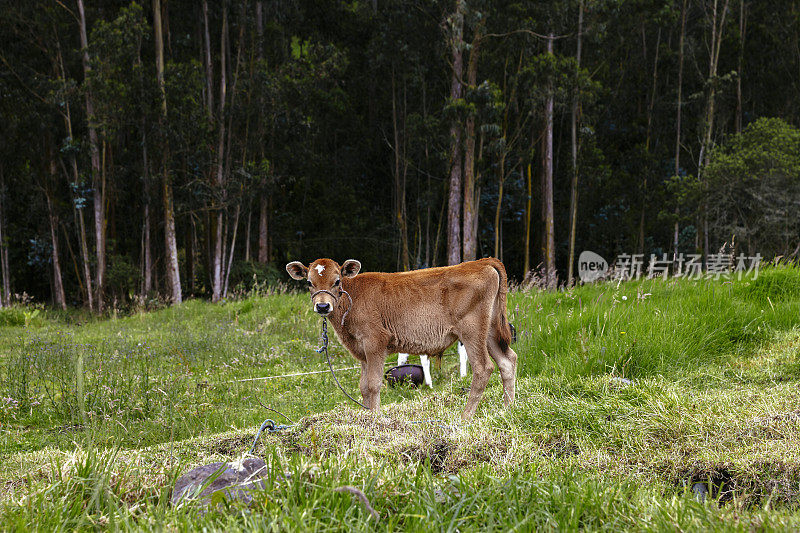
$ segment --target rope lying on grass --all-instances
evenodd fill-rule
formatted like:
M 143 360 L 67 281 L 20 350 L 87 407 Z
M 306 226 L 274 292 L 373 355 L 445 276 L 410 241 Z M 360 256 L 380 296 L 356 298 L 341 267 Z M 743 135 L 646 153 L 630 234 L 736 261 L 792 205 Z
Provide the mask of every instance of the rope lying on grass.
M 345 396 L 366 410 L 370 410 L 365 405 L 354 398 L 342 387 L 334 371 L 328 349 L 327 322 L 326 317 L 323 317 L 321 338 L 322 346 L 316 350 L 319 353 L 325 353 L 330 371 L 337 385 Z M 278 425 L 271 419 L 266 419 L 262 424 L 256 435 L 252 446 L 248 454 L 252 455 L 254 452 L 260 437 L 265 429 L 271 433 L 280 430 L 288 429 L 295 425 L 294 423 L 287 425 Z M 271 376 L 260 378 L 249 378 L 238 380 L 234 380 L 227 382 L 250 381 L 262 379 L 273 379 L 281 377 L 297 376 L 301 375 L 318 374 L 326 371 L 312 371 L 313 372 L 287 374 L 278 376 Z M 376 519 L 380 517 L 369 504 L 362 492 L 358 491 L 360 495 L 350 490 L 352 487 L 340 487 L 359 497 Z M 419 424 L 435 422 L 441 423 L 443 420 L 435 419 L 410 421 L 411 424 Z M 264 408 L 274 412 L 283 416 L 291 422 L 294 422 L 287 416 L 274 409 L 265 406 L 261 401 L 257 399 L 260 405 Z M 355 369 L 360 367 L 349 367 L 338 370 Z M 437 423 L 438 426 L 447 429 L 451 429 L 446 426 Z
M 380 521 L 380 515 L 373 507 L 363 491 L 353 486 L 345 485 L 333 489 L 334 492 L 349 493 L 356 497 L 364 506 L 371 515 L 376 521 Z M 263 422 L 256 435 L 253 444 L 246 455 L 253 455 L 259 439 L 265 429 L 271 433 L 277 431 L 287 429 L 295 425 L 295 424 L 284 425 L 276 424 L 272 419 L 268 419 Z
M 258 431 L 255 437 L 253 444 L 250 449 L 247 453 L 249 455 L 253 455 L 259 439 L 262 433 L 266 429 L 271 433 L 279 430 L 283 430 L 288 429 L 295 424 L 285 425 L 276 424 L 272 419 L 268 419 L 263 422 Z
M 324 350 L 329 367 L 329 369 L 339 389 L 351 400 L 365 409 L 369 409 L 365 405 L 349 395 L 339 382 L 334 371 L 328 351 L 327 320 L 323 316 L 322 329 L 322 346 L 316 351 L 321 354 Z M 265 419 L 255 437 L 252 447 L 248 453 L 252 455 L 254 452 L 261 435 L 266 428 L 270 432 L 287 429 L 295 425 L 293 424 L 289 425 L 277 425 L 272 419 Z M 362 492 L 361 497 L 370 511 L 377 519 L 378 515 L 371 507 Z M 280 414 L 288 419 L 284 414 L 268 407 L 269 410 Z M 262 407 L 266 407 L 259 401 Z M 320 372 L 311 372 L 315 374 Z
M 326 356 L 330 371 L 339 389 L 351 400 L 365 409 L 370 409 L 362 403 L 351 396 L 342 386 L 339 382 L 334 371 L 328 350 L 327 322 L 326 317 L 323 317 L 322 328 L 322 346 L 316 351 L 320 353 L 324 352 Z
M 293 377 L 317 374 L 326 373 L 330 370 L 321 370 L 317 371 L 313 371 L 269 376 L 250 378 L 239 379 L 222 382 L 219 384 L 238 382 L 243 382 L 265 380 L 282 378 L 289 377 Z M 353 366 L 351 367 L 346 367 L 335 369 L 340 371 L 347 370 L 359 369 L 361 366 Z

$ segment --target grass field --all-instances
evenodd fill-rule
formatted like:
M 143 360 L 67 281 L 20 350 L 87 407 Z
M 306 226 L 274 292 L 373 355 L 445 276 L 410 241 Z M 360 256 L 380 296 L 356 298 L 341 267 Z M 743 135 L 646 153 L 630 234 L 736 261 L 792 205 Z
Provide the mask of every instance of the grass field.
M 457 356 L 445 356 L 441 370 L 434 370 L 434 389 L 384 388 L 380 415 L 360 411 L 343 396 L 327 373 L 272 379 L 240 380 L 327 369 L 324 357 L 318 354 L 320 319 L 312 313 L 307 294 L 276 292 L 218 305 L 193 300 L 171 309 L 106 319 L 17 308 L 0 310 L 0 485 L 0 528 L 7 530 L 141 529 L 148 530 L 374 530 L 444 531 L 621 530 L 800 530 L 800 269 L 781 267 L 762 270 L 756 280 L 654 280 L 586 286 L 563 292 L 511 292 L 508 315 L 519 331 L 517 402 L 508 410 L 502 408 L 500 377 L 495 372 L 473 422 L 459 422 L 470 380 L 457 377 Z M 196 504 L 173 509 L 169 502 L 175 478 L 195 465 L 237 458 L 250 447 L 257 427 L 266 418 L 287 422 L 262 408 L 259 402 L 284 413 L 297 423 L 288 429 L 264 435 L 255 451 L 271 465 L 269 489 L 258 494 L 249 508 L 235 503 L 204 514 Z M 332 490 L 343 484 L 360 488 L 381 516 L 377 521 L 355 498 Z M 335 368 L 352 367 L 356 363 L 334 339 L 331 344 Z M 343 370 L 337 375 L 345 388 L 357 395 L 358 370 Z M 691 488 L 701 482 L 711 491 L 707 501 L 697 501 Z

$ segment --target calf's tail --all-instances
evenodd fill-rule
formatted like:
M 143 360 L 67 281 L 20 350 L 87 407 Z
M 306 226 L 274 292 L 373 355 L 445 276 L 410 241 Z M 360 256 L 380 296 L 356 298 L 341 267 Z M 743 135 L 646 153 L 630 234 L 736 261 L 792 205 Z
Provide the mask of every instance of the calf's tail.
M 514 336 L 510 325 L 507 319 L 507 303 L 508 284 L 506 271 L 502 262 L 495 258 L 484 259 L 497 271 L 499 278 L 499 285 L 496 297 L 495 308 L 495 316 L 494 325 L 496 338 L 501 349 L 505 352 L 509 347 Z

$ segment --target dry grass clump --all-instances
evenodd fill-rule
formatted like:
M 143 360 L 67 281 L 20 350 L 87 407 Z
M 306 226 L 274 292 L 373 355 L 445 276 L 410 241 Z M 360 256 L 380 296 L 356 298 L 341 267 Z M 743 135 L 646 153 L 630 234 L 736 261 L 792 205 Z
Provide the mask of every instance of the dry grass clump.
M 460 418 L 460 405 L 442 408 L 442 404 L 459 403 L 442 400 L 442 392 L 419 399 L 386 406 L 378 414 L 347 406 L 305 417 L 289 430 L 277 432 L 267 437 L 257 450 L 269 447 L 274 438 L 286 452 L 297 452 L 318 459 L 334 456 L 344 459 L 352 458 L 372 464 L 387 463 L 403 467 L 427 462 L 435 473 L 445 472 L 454 473 L 462 469 L 484 464 L 495 466 L 506 465 L 518 451 L 519 443 L 502 432 L 483 425 L 475 425 L 462 422 Z

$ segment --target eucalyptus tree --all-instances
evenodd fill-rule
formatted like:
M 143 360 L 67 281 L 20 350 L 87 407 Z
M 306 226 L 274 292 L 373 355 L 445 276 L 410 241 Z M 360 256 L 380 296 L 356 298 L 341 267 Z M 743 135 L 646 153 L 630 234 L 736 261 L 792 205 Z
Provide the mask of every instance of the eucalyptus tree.
M 168 137 L 162 133 L 162 166 L 161 170 L 162 198 L 164 218 L 164 230 L 166 249 L 166 270 L 172 303 L 182 303 L 182 293 L 178 260 L 178 252 L 176 235 L 172 181 L 169 165 L 169 150 Z M 153 27 L 155 47 L 156 69 L 156 77 L 160 94 L 161 111 L 160 118 L 160 126 L 162 130 L 167 128 L 168 114 L 165 78 L 164 47 L 164 34 L 162 26 L 162 8 L 160 0 L 153 0 Z
M 463 132 L 459 117 L 455 116 L 451 119 L 450 136 L 451 147 L 450 152 L 450 175 L 448 192 L 447 257 L 448 265 L 458 264 L 462 261 L 461 238 L 462 172 L 462 138 Z M 467 7 L 466 0 L 455 0 L 452 13 L 448 16 L 446 25 L 447 39 L 452 55 L 452 69 L 450 86 L 449 101 L 450 106 L 456 107 L 463 96 L 463 80 L 464 18 Z
M 94 122 L 94 106 L 92 90 L 89 83 L 91 75 L 91 66 L 89 52 L 87 21 L 83 0 L 77 0 L 77 16 L 81 47 L 84 78 L 84 87 L 85 109 L 90 153 L 93 197 L 93 206 L 95 237 L 96 266 L 95 279 L 95 297 L 98 312 L 102 312 L 104 307 L 103 298 L 104 281 L 106 265 L 106 242 L 105 205 L 106 197 L 105 176 L 101 169 L 100 152 L 96 129 Z

